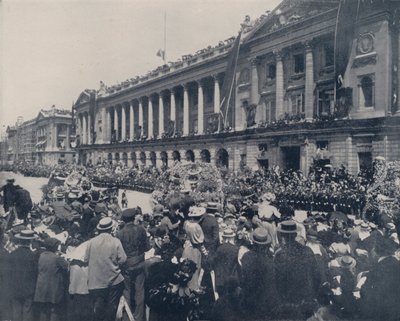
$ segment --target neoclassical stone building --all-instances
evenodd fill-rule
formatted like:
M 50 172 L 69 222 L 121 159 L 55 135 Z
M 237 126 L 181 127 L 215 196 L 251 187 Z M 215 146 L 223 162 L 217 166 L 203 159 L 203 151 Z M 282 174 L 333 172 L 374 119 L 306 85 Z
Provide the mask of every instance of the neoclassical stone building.
M 400 90 L 400 44 L 399 1 L 379 0 L 361 0 L 354 17 L 342 1 L 284 0 L 277 8 L 252 22 L 248 16 L 242 26 L 241 38 L 231 98 L 226 114 L 225 129 L 218 125 L 221 101 L 225 98 L 222 88 L 228 77 L 227 65 L 234 46 L 235 36 L 191 55 L 184 56 L 179 61 L 162 66 L 144 76 L 133 78 L 109 87 L 102 83 L 99 90 L 83 90 L 75 105 L 79 162 L 122 162 L 130 166 L 140 163 L 154 166 L 171 165 L 175 160 L 187 161 L 202 160 L 233 169 L 246 165 L 252 168 L 278 165 L 282 168 L 300 169 L 306 173 L 315 162 L 337 166 L 344 164 L 353 174 L 379 154 L 390 160 L 400 159 L 400 118 L 398 97 Z

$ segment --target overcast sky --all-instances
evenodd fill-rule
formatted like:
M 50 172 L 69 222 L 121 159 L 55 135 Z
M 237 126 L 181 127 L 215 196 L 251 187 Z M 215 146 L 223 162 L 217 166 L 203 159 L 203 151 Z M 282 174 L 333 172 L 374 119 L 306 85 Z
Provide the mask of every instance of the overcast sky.
M 109 85 L 143 74 L 162 64 L 162 59 L 156 56 L 158 49 L 163 47 L 164 29 L 164 11 L 167 16 L 167 61 L 174 61 L 182 55 L 191 53 L 237 34 L 245 15 L 249 14 L 253 20 L 266 11 L 275 8 L 280 0 L 85 0 L 0 0 L 0 67 L 0 128 L 15 123 L 18 116 L 23 116 L 25 120 L 35 118 L 41 108 L 50 108 L 53 104 L 58 107 L 70 109 L 73 102 L 85 88 L 98 89 L 100 79 Z

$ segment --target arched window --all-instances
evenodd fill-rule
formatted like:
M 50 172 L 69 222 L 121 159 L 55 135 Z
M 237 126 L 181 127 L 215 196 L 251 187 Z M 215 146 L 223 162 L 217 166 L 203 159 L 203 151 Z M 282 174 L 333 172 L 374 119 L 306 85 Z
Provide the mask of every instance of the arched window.
M 361 78 L 360 88 L 361 86 L 360 95 L 360 106 L 365 107 L 373 107 L 374 105 L 374 84 L 373 79 L 369 76 L 365 76 Z

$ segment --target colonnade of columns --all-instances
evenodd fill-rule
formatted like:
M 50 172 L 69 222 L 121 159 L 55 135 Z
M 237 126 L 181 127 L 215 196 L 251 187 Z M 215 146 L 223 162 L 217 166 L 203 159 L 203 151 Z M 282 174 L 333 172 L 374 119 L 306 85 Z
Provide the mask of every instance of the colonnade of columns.
M 182 136 L 189 136 L 194 130 L 190 117 L 192 109 L 196 107 L 197 117 L 197 126 L 196 130 L 197 134 L 204 134 L 206 130 L 205 113 L 205 90 L 203 80 L 193 82 L 170 88 L 161 92 L 139 97 L 127 102 L 104 108 L 104 111 L 102 115 L 103 123 L 101 138 L 96 141 L 102 143 L 110 143 L 131 141 L 139 139 L 158 139 L 162 138 L 164 133 L 169 130 L 167 120 L 174 122 L 175 130 L 179 127 Z M 220 76 L 215 74 L 212 78 L 213 82 L 212 89 L 214 107 L 213 112 L 218 113 L 220 109 Z M 90 140 L 87 139 L 87 130 L 90 119 L 89 115 L 83 114 L 78 121 L 78 125 L 81 130 L 82 144 L 88 144 Z M 190 103 L 193 89 L 197 91 L 197 107 Z M 181 125 L 177 124 L 179 120 L 183 121 Z

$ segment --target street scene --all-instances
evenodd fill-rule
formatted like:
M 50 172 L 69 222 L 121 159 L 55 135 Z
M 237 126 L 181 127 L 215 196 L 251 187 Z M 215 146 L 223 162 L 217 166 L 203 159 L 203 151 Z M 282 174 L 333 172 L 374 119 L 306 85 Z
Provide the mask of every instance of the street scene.
M 333 320 L 400 321 L 400 44 L 400 0 L 278 0 L 192 1 L 189 6 L 183 0 L 159 1 L 91 1 L 3 0 L 0 7 L 5 32 L 1 33 L 3 74 L 0 88 L 3 94 L 0 107 L 0 321 L 249 321 L 280 320 L 329 321 Z

